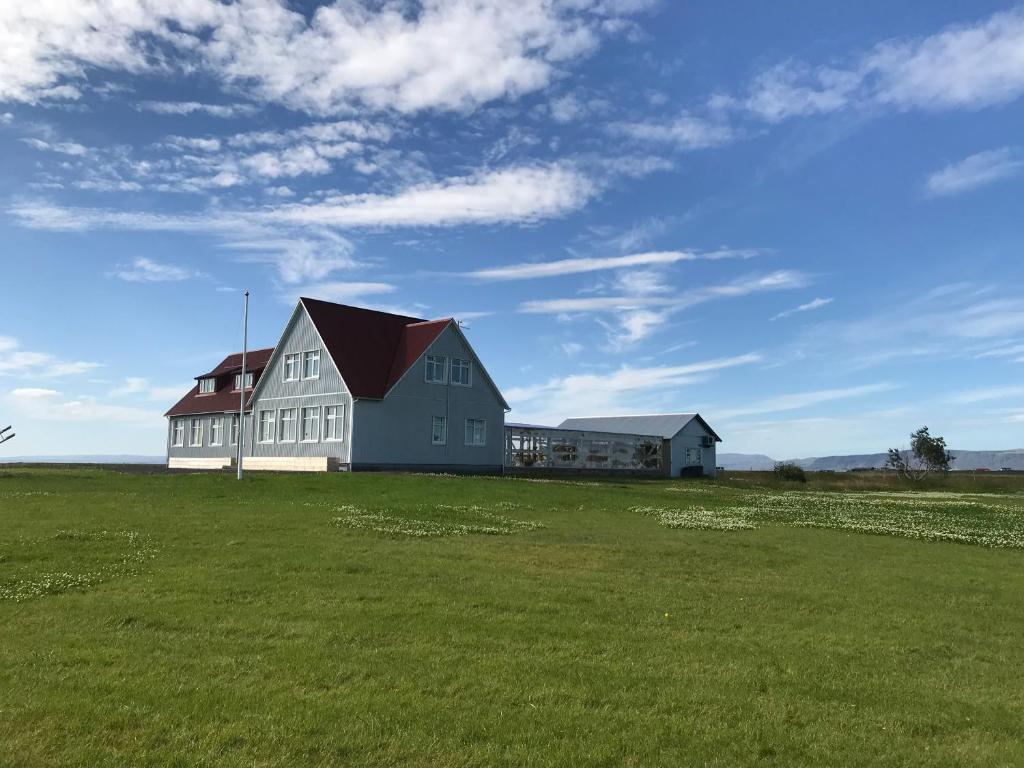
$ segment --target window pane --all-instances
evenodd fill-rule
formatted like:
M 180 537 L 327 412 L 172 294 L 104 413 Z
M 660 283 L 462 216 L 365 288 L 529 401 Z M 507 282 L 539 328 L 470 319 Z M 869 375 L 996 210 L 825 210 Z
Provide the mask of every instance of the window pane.
M 446 444 L 446 419 L 443 417 L 432 417 L 432 443 L 441 445 Z
M 319 408 L 302 408 L 302 440 L 307 441 L 315 441 L 319 439 Z

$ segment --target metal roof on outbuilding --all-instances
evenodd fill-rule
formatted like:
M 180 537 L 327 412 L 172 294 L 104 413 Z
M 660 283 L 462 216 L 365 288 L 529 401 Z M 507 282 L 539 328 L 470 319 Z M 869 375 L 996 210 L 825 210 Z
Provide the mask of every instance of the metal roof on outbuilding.
M 570 418 L 563 421 L 558 428 L 576 430 L 626 434 L 649 435 L 659 436 L 665 439 L 672 439 L 695 418 L 718 443 L 722 440 L 698 413 L 682 413 L 680 414 L 665 414 Z

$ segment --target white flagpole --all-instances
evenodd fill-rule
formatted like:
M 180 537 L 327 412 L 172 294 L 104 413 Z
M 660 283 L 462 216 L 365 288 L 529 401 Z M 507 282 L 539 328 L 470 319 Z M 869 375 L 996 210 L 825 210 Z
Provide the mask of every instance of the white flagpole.
M 247 327 L 249 292 L 245 290 L 244 297 L 243 338 L 243 345 L 240 384 L 239 434 L 238 439 L 237 474 L 237 479 L 241 480 L 243 476 L 244 434 L 244 423 L 246 395 Z

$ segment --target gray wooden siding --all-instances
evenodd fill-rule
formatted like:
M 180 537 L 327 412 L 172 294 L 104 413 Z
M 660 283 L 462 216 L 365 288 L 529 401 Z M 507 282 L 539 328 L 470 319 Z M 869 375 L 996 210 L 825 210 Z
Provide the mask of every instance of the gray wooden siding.
M 352 462 L 354 466 L 486 467 L 499 468 L 503 465 L 504 445 L 504 407 L 474 361 L 470 387 L 450 385 L 435 384 L 425 382 L 424 357 L 421 357 L 381 401 L 360 399 L 355 401 L 352 422 Z M 424 353 L 453 358 L 474 359 L 469 349 L 457 331 L 449 325 Z M 486 419 L 486 445 L 482 447 L 464 446 L 464 423 L 467 418 Z M 434 446 L 431 441 L 432 416 L 447 416 L 447 446 Z
M 233 457 L 237 455 L 237 445 L 230 445 L 230 430 L 231 416 L 236 415 L 237 411 L 233 414 L 228 413 L 173 417 L 168 418 L 166 439 L 168 457 L 212 458 Z M 210 419 L 218 416 L 224 420 L 223 445 L 219 446 L 210 445 Z M 191 420 L 196 417 L 203 422 L 203 446 L 189 446 Z M 176 447 L 171 445 L 173 432 L 173 426 L 176 421 L 181 421 L 184 425 L 184 445 Z M 247 449 L 251 438 L 250 431 L 247 423 L 245 435 L 245 440 Z M 246 423 L 250 422 L 247 416 Z
M 300 307 L 293 315 L 262 377 L 253 406 L 253 424 L 258 436 L 259 411 L 270 410 L 275 411 L 275 431 L 279 429 L 281 409 L 296 408 L 297 419 L 301 421 L 301 408 L 317 406 L 320 410 L 320 436 L 316 442 L 304 442 L 299 439 L 301 423 L 296 421 L 296 442 L 279 442 L 277 432 L 273 443 L 249 442 L 246 455 L 258 456 L 309 457 L 337 457 L 342 464 L 350 463 L 350 445 L 349 432 L 352 416 L 352 399 L 337 369 L 331 360 L 316 330 L 305 311 Z M 285 355 L 320 349 L 320 377 L 315 379 L 284 382 L 284 363 Z M 344 407 L 343 441 L 324 441 L 324 406 L 339 405 Z
M 700 448 L 702 452 L 702 463 L 704 476 L 714 476 L 716 469 L 716 448 L 713 442 L 711 447 L 701 446 L 701 438 L 711 435 L 704 428 L 697 419 L 692 419 L 671 441 L 671 475 L 678 478 L 681 470 L 685 465 L 685 448 Z

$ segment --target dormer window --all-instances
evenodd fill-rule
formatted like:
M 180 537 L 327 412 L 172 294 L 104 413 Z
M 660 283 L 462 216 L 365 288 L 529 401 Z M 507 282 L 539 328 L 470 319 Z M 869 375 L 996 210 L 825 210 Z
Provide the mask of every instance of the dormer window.
M 216 378 L 203 378 L 199 380 L 199 385 L 198 394 L 210 394 L 215 392 L 216 388 Z
M 245 388 L 250 389 L 253 387 L 254 375 L 251 371 L 245 374 Z M 241 374 L 236 374 L 234 377 L 234 390 L 237 391 L 241 388 L 242 380 Z

